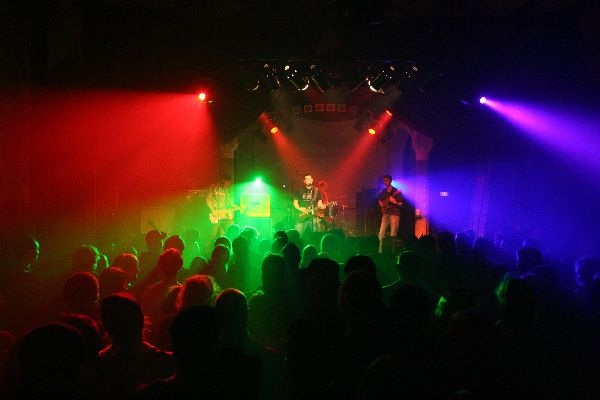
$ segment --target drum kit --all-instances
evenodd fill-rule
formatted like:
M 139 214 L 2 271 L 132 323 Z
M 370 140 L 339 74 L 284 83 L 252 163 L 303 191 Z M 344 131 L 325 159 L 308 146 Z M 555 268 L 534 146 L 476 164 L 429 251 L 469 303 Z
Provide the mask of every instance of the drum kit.
M 355 210 L 351 206 L 347 205 L 347 196 L 343 195 L 339 195 L 335 201 L 331 201 L 326 204 L 325 209 L 319 210 L 315 210 L 314 213 L 318 220 L 322 231 L 341 230 L 348 233 L 353 231 L 353 227 L 349 222 L 350 219 L 356 215 L 350 213 L 349 210 Z M 289 229 L 294 228 L 296 222 L 298 222 L 298 217 L 294 212 L 293 208 L 291 205 L 287 207 L 287 215 L 282 222 L 285 229 Z
M 336 229 L 340 229 L 345 230 L 349 227 L 347 222 L 348 218 L 346 210 L 350 208 L 346 203 L 347 197 L 348 196 L 342 195 L 338 196 L 338 200 L 328 202 L 321 216 L 321 222 L 326 230 Z

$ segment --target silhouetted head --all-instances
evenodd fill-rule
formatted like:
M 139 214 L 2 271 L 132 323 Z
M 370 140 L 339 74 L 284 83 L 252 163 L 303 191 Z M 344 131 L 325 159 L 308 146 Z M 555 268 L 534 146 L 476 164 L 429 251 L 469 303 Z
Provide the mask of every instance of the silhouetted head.
M 26 235 L 20 235 L 10 239 L 4 252 L 7 259 L 3 262 L 7 262 L 15 267 L 22 269 L 22 268 L 26 268 L 38 261 L 40 250 L 39 242 L 32 236 Z
M 60 387 L 66 384 L 65 389 L 76 382 L 79 377 L 81 369 L 86 357 L 86 346 L 84 337 L 79 330 L 65 323 L 51 323 L 34 329 L 24 336 L 18 347 L 18 357 L 23 379 L 23 387 L 24 391 L 33 390 L 48 390 Z M 34 389 L 30 385 L 39 386 Z
M 94 273 L 96 269 L 97 263 L 99 259 L 99 253 L 98 249 L 94 246 L 90 245 L 84 245 L 79 247 L 72 253 L 71 260 L 71 267 L 72 271 L 85 271 Z
M 96 304 L 98 302 L 99 294 L 99 282 L 95 275 L 89 272 L 80 271 L 69 276 L 66 280 L 63 286 L 63 297 L 66 304 L 72 312 L 80 312 L 89 311 L 91 306 Z
M 101 272 L 98 277 L 99 285 L 99 293 L 101 299 L 111 294 L 126 290 L 127 286 L 127 275 L 125 271 L 120 267 L 109 267 Z
M 232 241 L 239 236 L 241 232 L 241 227 L 237 224 L 232 224 L 227 227 L 227 229 L 224 236 L 226 236 Z
M 418 252 L 412 251 L 406 251 L 401 253 L 398 259 L 397 267 L 398 273 L 403 279 L 413 280 L 417 278 L 421 272 L 421 257 Z
M 275 290 L 281 289 L 284 283 L 285 269 L 285 264 L 282 256 L 274 254 L 268 254 L 263 260 L 261 269 L 262 273 L 262 277 L 263 287 L 266 293 L 270 293 Z
M 255 227 L 249 226 L 245 226 L 242 230 L 240 234 L 240 235 L 245 237 L 249 242 L 251 247 L 255 240 L 256 241 L 258 237 L 258 232 Z
M 283 248 L 288 242 L 287 236 L 285 237 L 277 237 L 272 240 L 271 247 L 271 252 L 275 254 L 281 254 L 281 252 Z
M 178 309 L 181 310 L 192 306 L 205 305 L 211 305 L 216 291 L 218 290 L 218 286 L 212 277 L 207 275 L 193 275 L 185 280 L 179 293 L 178 304 Z
M 135 281 L 139 272 L 139 263 L 138 258 L 134 254 L 128 253 L 123 253 L 116 256 L 111 265 L 112 266 L 120 267 L 126 272 L 128 281 L 131 282 Z
M 288 235 L 289 242 L 296 244 L 300 250 L 303 248 L 302 243 L 303 243 L 299 232 L 295 229 L 289 229 L 286 231 L 287 237 Z
M 455 253 L 456 249 L 455 245 L 454 234 L 447 231 L 445 231 L 440 233 L 437 237 L 437 246 L 440 253 L 448 254 L 449 253 Z
M 301 261 L 301 256 L 299 248 L 293 243 L 287 243 L 283 248 L 281 253 L 284 259 L 287 268 L 293 270 L 298 269 Z
M 426 254 L 434 254 L 436 251 L 437 247 L 436 238 L 432 235 L 422 235 L 418 240 L 418 246 L 421 251 Z
M 594 276 L 600 271 L 600 257 L 582 256 L 575 261 L 574 268 L 576 282 L 579 287 L 590 287 L 593 281 Z
M 318 254 L 318 249 L 313 245 L 306 245 L 303 249 L 302 254 L 302 258 L 301 263 L 302 267 L 307 268 L 310 263 L 313 259 L 317 258 Z
M 221 245 L 216 245 L 213 250 L 211 254 L 211 262 L 217 265 L 224 265 L 228 263 L 230 258 L 230 250 L 227 246 Z
M 273 235 L 273 239 L 280 238 L 284 238 L 286 241 L 287 242 L 289 238 L 286 232 L 282 230 L 277 230 Z
M 214 356 L 216 352 L 220 331 L 220 324 L 217 311 L 213 307 L 205 306 L 192 306 L 180 312 L 176 317 L 170 326 L 170 330 L 172 341 L 173 354 L 178 365 L 179 371 L 184 370 L 207 370 L 211 368 L 214 361 Z
M 111 338 L 113 343 L 130 344 L 140 341 L 142 338 L 142 333 L 144 322 L 144 316 L 139 303 L 134 296 L 126 292 L 121 292 L 106 297 L 101 301 L 100 306 L 102 324 Z
M 320 244 L 320 251 L 326 253 L 335 258 L 339 252 L 339 238 L 334 235 L 330 233 L 326 233 L 321 239 Z
M 517 266 L 518 270 L 522 273 L 529 272 L 534 267 L 543 264 L 544 260 L 541 251 L 535 248 L 531 247 L 521 247 L 517 252 Z
M 163 246 L 163 250 L 166 250 L 172 248 L 176 249 L 183 253 L 185 249 L 185 244 L 183 240 L 179 235 L 176 234 L 171 236 L 166 239 Z
M 377 271 L 375 262 L 369 256 L 363 255 L 354 255 L 349 258 L 346 262 L 344 268 L 344 275 L 346 276 L 355 271 L 361 270 L 366 272 L 374 276 L 376 276 Z
M 355 271 L 346 276 L 341 285 L 338 298 L 340 311 L 343 317 L 349 322 L 354 325 L 363 325 L 368 323 L 374 315 L 374 313 L 382 307 L 382 288 L 376 277 L 364 271 Z
M 214 246 L 216 246 L 221 245 L 227 247 L 230 251 L 232 247 L 232 243 L 230 239 L 226 236 L 220 236 L 215 239 Z
M 239 258 L 246 258 L 250 253 L 250 245 L 248 241 L 245 237 L 241 236 L 237 236 L 232 242 L 232 252 Z
M 158 263 L 158 267 L 162 273 L 164 277 L 169 277 L 176 276 L 183 264 L 183 260 L 181 252 L 175 248 L 168 248 L 159 256 Z
M 215 301 L 215 307 L 221 318 L 222 324 L 235 324 L 246 325 L 248 320 L 248 303 L 245 295 L 240 290 L 233 288 L 228 288 L 219 293 Z
M 167 234 L 165 232 L 161 232 L 157 230 L 151 230 L 146 233 L 145 238 L 146 247 L 151 251 L 157 252 L 161 250 L 163 246 L 163 242 L 166 238 Z

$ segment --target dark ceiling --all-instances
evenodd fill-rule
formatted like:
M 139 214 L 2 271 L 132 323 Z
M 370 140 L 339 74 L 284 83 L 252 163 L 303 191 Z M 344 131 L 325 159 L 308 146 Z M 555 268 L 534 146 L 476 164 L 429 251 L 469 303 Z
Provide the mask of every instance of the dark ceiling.
M 456 114 L 454 109 L 444 111 L 439 107 L 450 99 L 467 98 L 482 89 L 510 91 L 524 86 L 529 93 L 543 93 L 550 88 L 560 98 L 569 87 L 588 87 L 599 78 L 600 7 L 593 1 L 558 0 L 414 1 L 402 0 L 340 1 L 330 0 L 281 1 L 203 0 L 46 0 L 12 4 L 3 19 L 4 38 L 2 49 L 5 83 L 31 82 L 35 85 L 125 88 L 144 90 L 185 91 L 198 79 L 213 82 L 224 95 L 220 107 L 225 110 L 244 102 L 262 103 L 247 93 L 240 94 L 239 64 L 268 61 L 281 64 L 291 60 L 322 63 L 344 81 L 360 68 L 374 61 L 414 61 L 420 67 L 414 107 L 415 120 L 430 120 L 423 129 L 435 131 L 436 120 Z M 429 116 L 434 108 L 440 112 Z

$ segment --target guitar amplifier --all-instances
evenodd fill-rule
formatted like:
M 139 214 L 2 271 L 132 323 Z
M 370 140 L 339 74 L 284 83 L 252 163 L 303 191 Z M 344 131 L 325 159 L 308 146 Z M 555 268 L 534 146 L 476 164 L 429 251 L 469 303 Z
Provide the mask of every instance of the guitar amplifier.
M 362 235 L 367 236 L 372 235 L 376 235 L 378 232 L 381 219 L 381 212 L 377 203 L 377 189 L 373 188 L 370 188 L 356 193 L 356 231 Z

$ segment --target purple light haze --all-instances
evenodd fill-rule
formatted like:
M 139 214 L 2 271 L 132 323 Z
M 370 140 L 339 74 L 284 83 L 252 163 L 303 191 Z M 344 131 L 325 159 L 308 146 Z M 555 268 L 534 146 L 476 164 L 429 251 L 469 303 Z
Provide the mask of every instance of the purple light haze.
M 584 167 L 592 169 L 594 173 L 600 174 L 600 118 L 584 115 L 582 111 L 575 111 L 571 108 L 540 104 L 530 104 L 488 99 L 486 104 L 505 118 L 516 127 L 544 146 L 552 150 L 563 157 L 567 157 L 569 162 L 574 162 Z

